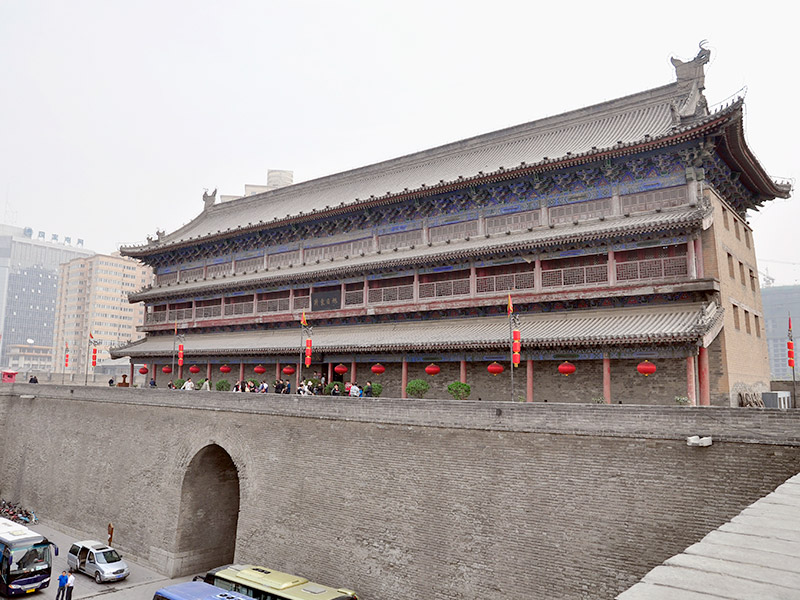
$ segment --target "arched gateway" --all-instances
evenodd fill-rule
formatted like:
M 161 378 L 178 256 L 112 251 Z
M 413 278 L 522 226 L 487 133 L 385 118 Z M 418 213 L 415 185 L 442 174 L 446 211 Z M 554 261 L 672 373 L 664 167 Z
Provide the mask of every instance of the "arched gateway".
M 234 558 L 240 498 L 238 471 L 229 454 L 217 444 L 211 444 L 201 449 L 191 460 L 183 480 L 177 532 L 178 575 L 184 575 L 232 562 Z

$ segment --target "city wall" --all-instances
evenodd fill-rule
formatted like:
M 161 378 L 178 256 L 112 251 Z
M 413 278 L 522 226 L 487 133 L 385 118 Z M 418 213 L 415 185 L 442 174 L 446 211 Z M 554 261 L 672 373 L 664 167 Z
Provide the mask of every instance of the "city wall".
M 104 539 L 108 521 L 115 524 L 115 546 L 167 574 L 189 574 L 225 560 L 263 564 L 332 585 L 352 587 L 366 600 L 397 598 L 462 600 L 493 596 L 511 599 L 550 598 L 610 598 L 639 580 L 649 569 L 696 541 L 800 470 L 800 412 L 788 411 L 654 406 L 330 398 L 16 384 L 0 389 L 0 496 L 23 503 L 51 522 Z M 712 435 L 713 445 L 706 448 L 687 447 L 685 436 Z

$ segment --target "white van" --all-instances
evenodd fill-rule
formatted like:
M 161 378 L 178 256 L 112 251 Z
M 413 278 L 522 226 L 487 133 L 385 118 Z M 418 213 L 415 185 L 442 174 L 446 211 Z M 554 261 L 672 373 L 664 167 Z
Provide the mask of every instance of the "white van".
M 93 577 L 97 583 L 121 580 L 127 577 L 130 573 L 129 567 L 122 559 L 118 552 L 112 548 L 100 542 L 92 540 L 73 542 L 67 556 L 67 564 L 71 570 L 81 572 Z

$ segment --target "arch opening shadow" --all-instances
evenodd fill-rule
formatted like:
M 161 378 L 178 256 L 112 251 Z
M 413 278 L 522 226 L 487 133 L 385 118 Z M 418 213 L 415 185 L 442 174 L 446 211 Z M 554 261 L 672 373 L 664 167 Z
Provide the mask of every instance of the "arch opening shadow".
M 192 458 L 183 480 L 178 522 L 175 564 L 171 571 L 178 576 L 201 572 L 210 568 L 233 562 L 235 551 L 240 500 L 240 488 L 238 471 L 229 454 L 218 445 L 212 444 L 203 448 Z

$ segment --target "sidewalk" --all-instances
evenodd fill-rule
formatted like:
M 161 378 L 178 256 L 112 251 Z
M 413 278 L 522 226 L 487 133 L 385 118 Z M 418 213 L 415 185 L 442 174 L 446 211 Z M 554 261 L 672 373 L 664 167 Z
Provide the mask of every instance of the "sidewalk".
M 113 594 L 113 600 L 151 600 L 155 592 L 162 587 L 173 584 L 191 580 L 191 576 L 173 579 L 169 579 L 159 573 L 135 563 L 128 556 L 122 556 L 130 568 L 131 574 L 123 581 L 97 584 L 94 579 L 82 573 L 76 573 L 73 600 L 98 597 Z M 31 528 L 44 535 L 59 547 L 59 555 L 54 558 L 51 585 L 42 592 L 35 594 L 40 598 L 55 598 L 57 590 L 57 578 L 63 570 L 67 570 L 67 553 L 72 543 L 77 540 L 94 539 L 104 543 L 107 539 L 89 535 L 78 538 L 60 532 L 44 522 L 39 522 Z

